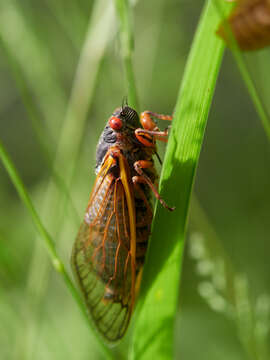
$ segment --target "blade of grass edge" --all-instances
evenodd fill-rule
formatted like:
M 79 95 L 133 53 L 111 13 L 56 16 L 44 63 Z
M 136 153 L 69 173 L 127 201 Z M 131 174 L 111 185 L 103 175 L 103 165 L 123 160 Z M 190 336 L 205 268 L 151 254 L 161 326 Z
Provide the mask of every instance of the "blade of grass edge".
M 79 216 L 72 199 L 67 186 L 64 179 L 61 175 L 53 166 L 52 153 L 51 144 L 53 144 L 53 140 L 50 136 L 49 130 L 45 127 L 42 126 L 41 116 L 35 103 L 32 98 L 31 93 L 26 80 L 23 73 L 7 47 L 6 46 L 0 34 L 0 47 L 6 57 L 10 72 L 13 77 L 16 87 L 19 93 L 30 122 L 30 124 L 36 137 L 37 142 L 39 146 L 41 155 L 46 164 L 48 169 L 52 174 L 53 179 L 59 190 L 62 190 L 66 197 L 69 201 L 69 205 L 71 209 L 75 219 L 76 223 L 79 223 Z M 46 133 L 46 136 L 43 134 Z
M 221 0 L 215 0 L 215 5 L 220 18 L 220 22 L 223 21 L 225 26 L 225 30 L 227 34 L 228 38 L 230 42 L 230 49 L 231 51 L 239 71 L 246 86 L 247 90 L 254 105 L 256 111 L 260 119 L 268 140 L 270 142 L 270 122 L 269 115 L 262 100 L 256 87 L 255 82 L 251 75 L 249 70 L 245 62 L 243 54 L 239 47 L 230 27 L 229 23 L 222 7 Z
M 188 60 L 176 106 L 174 120 L 165 158 L 161 179 L 161 193 L 168 203 L 176 206 L 176 210 L 171 214 L 158 204 L 153 225 L 152 238 L 147 255 L 142 282 L 134 333 L 133 346 L 130 354 L 132 359 L 147 359 L 151 358 L 166 359 L 173 359 L 173 350 L 174 320 L 177 309 L 179 283 L 187 218 L 191 192 L 204 134 L 207 119 L 224 50 L 224 44 L 214 35 L 220 20 L 212 1 L 208 0 L 205 5 Z M 224 10 L 229 11 L 232 4 L 224 4 Z
M 119 28 L 120 32 L 121 44 L 122 55 L 125 73 L 125 77 L 127 86 L 128 94 L 128 102 L 131 107 L 139 111 L 139 104 L 138 97 L 136 89 L 134 72 L 133 69 L 132 56 L 134 45 L 133 47 L 134 42 L 131 21 L 129 2 L 128 0 L 115 0 L 115 5 L 116 11 L 119 21 Z
M 257 305 L 261 300 L 268 304 L 270 297 L 263 293 L 255 295 L 252 290 L 252 285 L 248 276 L 235 266 L 231 258 L 224 248 L 222 240 L 217 232 L 199 200 L 193 192 L 191 203 L 191 208 L 189 242 L 189 255 L 196 264 L 195 268 L 199 280 L 198 287 L 198 293 L 212 311 L 216 312 L 228 318 L 234 323 L 235 329 L 235 336 L 238 338 L 247 359 L 258 360 L 265 360 L 270 358 L 268 347 L 267 335 L 257 331 L 258 323 L 262 326 L 268 327 L 269 321 L 268 310 L 263 314 L 258 315 L 256 303 Z M 208 262 L 211 268 L 207 274 L 200 270 L 203 268 L 199 265 Z M 212 288 L 211 293 L 205 290 L 206 283 Z
M 89 320 L 85 305 L 83 303 L 63 263 L 57 254 L 54 242 L 42 223 L 38 214 L 36 211 L 28 193 L 17 171 L 4 147 L 0 141 L 0 158 L 14 185 L 22 201 L 28 210 L 43 242 L 46 248 L 54 268 L 61 276 L 65 284 L 79 307 L 82 314 L 91 330 L 91 334 L 96 334 Z M 99 345 L 99 349 L 106 355 L 106 359 L 112 358 L 110 352 L 102 341 L 97 335 L 96 337 L 96 341 Z
M 66 106 L 67 99 L 63 89 L 60 85 L 60 82 L 53 58 L 46 43 L 42 42 L 37 36 L 29 18 L 23 16 L 22 7 L 22 2 L 12 0 L 7 2 L 3 1 L 0 2 L 0 32 L 2 39 L 19 66 L 27 81 L 29 88 L 38 100 L 39 107 L 43 115 L 50 130 L 51 137 L 58 133 L 60 124 L 59 120 Z M 33 64 L 38 64 L 38 66 L 33 66 Z M 28 60 L 30 55 L 31 61 Z M 23 37 L 23 43 L 21 40 Z

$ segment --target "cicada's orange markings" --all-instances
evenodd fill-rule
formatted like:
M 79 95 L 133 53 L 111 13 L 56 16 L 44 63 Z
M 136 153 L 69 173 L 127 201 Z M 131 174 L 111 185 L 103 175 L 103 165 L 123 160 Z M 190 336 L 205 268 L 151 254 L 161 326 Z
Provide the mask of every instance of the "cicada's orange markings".
M 125 236 L 128 237 L 128 232 L 126 220 L 127 222 L 127 220 L 124 210 L 124 198 L 122 195 L 121 199 L 122 203 L 122 213 L 124 228 Z
M 150 234 L 153 213 L 151 201 L 152 193 L 158 199 L 163 206 L 171 210 L 159 194 L 154 184 L 157 178 L 152 155 L 157 155 L 156 140 L 167 141 L 168 129 L 161 131 L 153 119 L 171 120 L 171 116 L 161 115 L 148 111 L 142 112 L 140 120 L 136 111 L 127 106 L 116 110 L 109 119 L 99 141 L 97 149 L 97 177 L 88 204 L 86 212 L 73 248 L 72 261 L 73 269 L 83 294 L 86 305 L 97 329 L 107 342 L 116 342 L 124 335 L 127 329 L 139 289 L 142 267 L 147 246 L 147 241 Z
M 116 277 L 117 270 L 117 266 L 118 262 L 117 261 L 119 256 L 120 246 L 124 246 L 125 248 L 125 244 L 123 244 L 121 240 L 121 236 L 119 228 L 119 223 L 116 206 L 116 203 L 118 199 L 117 192 L 117 183 L 118 183 L 120 179 L 116 179 L 115 183 L 114 196 L 114 211 L 116 218 L 116 223 L 115 232 L 117 232 L 117 234 L 119 241 L 116 251 L 115 258 L 116 259 L 115 264 L 114 273 L 113 277 L 110 278 L 108 284 L 105 286 L 109 287 L 111 283 Z M 126 249 L 127 251 L 129 250 L 127 249 Z
M 101 175 L 97 177 L 97 182 L 100 181 L 98 185 L 94 195 L 90 199 L 88 209 L 92 204 L 92 198 L 95 198 L 103 183 L 105 181 L 111 182 L 111 179 L 106 177 L 107 174 L 109 170 L 115 163 L 115 159 L 111 157 L 107 157 L 109 158 L 105 159 L 106 161 L 101 169 L 102 177 Z M 92 222 L 91 226 L 94 226 L 98 220 L 102 215 L 104 212 L 106 208 L 106 204 L 108 200 L 109 187 L 107 187 L 107 189 L 102 201 L 100 208 L 96 216 L 96 219 Z
M 145 181 L 142 177 L 138 176 L 134 176 L 132 179 L 135 189 L 139 192 L 142 199 L 144 203 L 147 208 L 148 212 L 148 216 L 146 216 L 145 221 L 140 223 L 137 223 L 137 226 L 141 226 L 146 225 L 147 219 L 150 217 L 152 217 L 153 213 L 148 200 L 147 199 L 144 193 L 140 187 L 138 186 L 140 182 L 141 183 L 145 183 Z
M 129 252 L 131 261 L 132 273 L 132 277 L 131 300 L 132 309 L 134 305 L 135 297 L 134 291 L 135 289 L 135 278 L 136 262 L 135 258 L 136 254 L 136 233 L 135 212 L 133 192 L 130 181 L 128 177 L 129 171 L 128 165 L 126 160 L 123 156 L 120 151 L 117 154 L 119 162 L 120 170 L 120 176 L 124 189 L 127 202 L 128 211 L 130 215 L 129 219 L 130 225 L 130 250 Z
M 151 181 L 151 179 L 144 173 L 142 169 L 152 168 L 153 167 L 153 163 L 150 161 L 140 160 L 142 161 L 139 161 L 135 162 L 134 166 L 136 170 L 141 177 L 141 181 L 146 183 L 151 189 L 156 198 L 157 198 L 164 207 L 171 211 L 172 211 L 176 208 L 173 207 L 169 207 L 161 197 L 158 192 L 158 191 L 154 185 Z
M 100 189 L 102 182 L 103 182 L 106 175 L 112 165 L 114 160 L 113 158 L 108 158 L 110 159 L 103 159 L 107 161 L 105 161 L 100 171 L 100 174 L 98 175 L 93 188 L 92 194 L 90 195 L 89 204 L 90 206 L 94 197 L 95 199 L 95 197 Z
M 110 223 L 114 214 L 115 213 L 112 213 L 109 218 L 106 225 L 104 234 L 102 242 L 103 243 L 99 246 L 102 248 L 103 252 L 103 261 L 102 266 L 104 270 L 105 266 L 105 242 L 108 235 L 108 231 Z

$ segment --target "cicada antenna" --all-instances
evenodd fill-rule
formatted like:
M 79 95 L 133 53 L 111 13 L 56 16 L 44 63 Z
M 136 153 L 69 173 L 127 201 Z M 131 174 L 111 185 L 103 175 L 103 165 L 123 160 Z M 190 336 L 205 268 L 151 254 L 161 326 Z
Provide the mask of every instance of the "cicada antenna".
M 124 96 L 122 102 L 122 111 L 124 107 L 127 106 L 128 106 L 128 97 L 126 96 Z

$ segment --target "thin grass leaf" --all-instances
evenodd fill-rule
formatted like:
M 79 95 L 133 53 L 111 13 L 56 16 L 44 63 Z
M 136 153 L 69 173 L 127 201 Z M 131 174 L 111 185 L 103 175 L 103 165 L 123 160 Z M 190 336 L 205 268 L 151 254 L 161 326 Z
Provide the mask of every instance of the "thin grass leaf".
M 71 94 L 61 132 L 53 165 L 53 171 L 60 171 L 64 176 L 67 187 L 70 188 L 74 174 L 77 160 L 87 118 L 87 114 L 89 110 L 93 96 L 99 70 L 105 51 L 107 44 L 114 32 L 114 9 L 112 4 L 104 0 L 97 0 L 94 5 L 93 11 L 90 18 L 85 40 L 82 49 L 77 67 L 71 92 Z M 50 181 L 47 191 L 45 210 L 45 214 L 51 214 L 51 207 L 58 206 L 58 211 L 61 215 L 63 209 L 65 209 L 67 204 L 67 197 L 59 194 L 52 181 Z M 54 228 L 61 231 L 62 224 L 62 220 L 56 220 Z M 64 191 L 62 195 L 66 195 Z M 61 208 L 59 211 L 59 204 Z
M 8 155 L 4 147 L 0 141 L 0 158 L 12 181 L 22 201 L 28 210 L 30 214 L 38 232 L 46 248 L 54 268 L 61 276 L 66 286 L 79 307 L 81 312 L 85 319 L 88 325 L 94 333 L 93 327 L 89 320 L 85 305 L 83 303 L 72 281 L 67 272 L 63 263 L 57 254 L 54 242 L 41 221 L 38 214 L 35 209 L 23 183 L 16 169 Z M 102 341 L 96 336 L 96 341 L 100 344 L 100 349 L 108 359 L 112 357 L 110 353 Z
M 29 19 L 24 17 L 22 11 L 20 1 L 11 0 L 7 2 L 3 0 L 0 4 L 0 33 L 1 37 L 9 51 L 17 62 L 18 66 L 20 66 L 27 80 L 29 87 L 38 99 L 38 103 L 43 113 L 52 136 L 58 133 L 57 128 L 59 128 L 61 117 L 66 106 L 67 99 L 58 79 L 58 74 L 54 64 L 53 58 L 50 53 L 46 44 L 42 43 L 37 37 L 35 30 L 29 23 Z
M 81 36 L 84 30 L 87 26 L 88 16 L 80 8 L 80 4 L 74 1 L 66 3 L 65 11 L 63 11 L 62 3 L 58 1 L 50 0 L 44 0 L 50 10 L 52 15 L 55 17 L 59 25 L 63 30 L 65 34 L 71 41 L 76 50 L 80 51 L 82 40 L 83 42 L 82 36 Z
M 92 99 L 101 62 L 108 43 L 114 33 L 114 25 L 115 21 L 113 4 L 103 0 L 96 0 L 93 11 L 89 23 L 87 32 L 76 71 L 70 98 L 64 123 L 61 133 L 56 162 L 60 167 L 63 159 L 76 159 L 81 141 L 87 116 Z M 69 140 L 72 139 L 72 144 Z
M 249 71 L 245 63 L 242 55 L 241 52 L 237 51 L 233 51 L 233 55 L 237 64 L 239 70 L 245 84 L 247 88 L 247 90 L 254 105 L 256 111 L 260 119 L 265 132 L 268 139 L 270 142 L 270 121 L 269 116 L 257 89 Z
M 237 65 L 251 99 L 253 102 L 255 109 L 258 114 L 267 137 L 270 142 L 270 122 L 269 115 L 258 92 L 258 90 L 245 62 L 243 55 L 232 32 L 228 21 L 227 20 L 226 14 L 223 9 L 222 4 L 220 0 L 215 0 L 215 5 L 218 13 L 220 17 L 220 22 L 223 21 L 224 23 L 224 30 L 226 31 L 230 44 L 230 48 L 235 61 Z
M 131 355 L 132 359 L 148 359 L 152 358 L 173 359 L 174 320 L 177 311 L 179 282 L 182 259 L 186 224 L 192 187 L 201 149 L 208 114 L 224 50 L 224 44 L 214 34 L 220 20 L 212 0 L 206 2 L 188 60 L 179 96 L 177 101 L 172 129 L 165 158 L 161 181 L 161 194 L 169 204 L 176 206 L 176 210 L 171 213 L 157 205 L 151 240 L 144 270 L 135 328 L 133 347 Z
M 121 46 L 123 62 L 125 71 L 125 75 L 128 92 L 128 102 L 131 107 L 139 111 L 139 104 L 137 92 L 136 90 L 135 79 L 133 68 L 132 56 L 134 45 L 133 33 L 132 33 L 130 9 L 128 0 L 115 0 L 115 6 L 119 21 L 119 26 L 121 41 Z
M 33 130 L 36 136 L 37 141 L 40 148 L 41 154 L 49 170 L 52 174 L 53 179 L 59 190 L 63 192 L 65 196 L 69 201 L 69 205 L 72 211 L 74 221 L 78 224 L 80 220 L 72 200 L 66 184 L 60 173 L 56 168 L 53 168 L 53 158 L 52 149 L 56 146 L 52 146 L 53 140 L 50 136 L 49 130 L 42 122 L 40 113 L 34 101 L 21 68 L 12 56 L 8 48 L 3 41 L 0 35 L 0 46 L 3 50 L 8 62 L 12 75 L 13 76 L 18 90 L 21 96 L 22 101 L 27 112 L 30 123 Z M 46 136 L 43 134 L 46 133 Z
M 193 229 L 190 238 L 190 255 L 196 263 L 196 272 L 200 278 L 200 282 L 198 288 L 200 294 L 212 310 L 220 313 L 234 321 L 238 338 L 248 359 L 258 360 L 269 359 L 267 335 L 269 331 L 270 321 L 269 323 L 270 306 L 269 295 L 261 294 L 254 297 L 250 293 L 251 288 L 249 280 L 246 274 L 241 273 L 237 270 L 223 247 L 222 242 L 194 193 L 191 202 L 191 217 L 190 224 Z M 258 329 L 263 329 L 263 331 L 258 331 Z

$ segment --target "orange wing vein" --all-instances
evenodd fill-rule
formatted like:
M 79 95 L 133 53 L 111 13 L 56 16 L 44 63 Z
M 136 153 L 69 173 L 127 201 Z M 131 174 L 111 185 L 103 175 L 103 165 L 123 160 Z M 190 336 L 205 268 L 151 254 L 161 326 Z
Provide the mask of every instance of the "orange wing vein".
M 114 342 L 120 339 L 126 331 L 134 305 L 135 287 L 135 261 L 136 241 L 133 237 L 136 233 L 135 222 L 135 213 L 133 205 L 134 199 L 125 160 L 119 159 L 120 174 L 117 178 L 110 169 L 116 160 L 108 155 L 97 177 L 89 202 L 83 223 L 82 223 L 74 245 L 72 256 L 72 266 L 80 287 L 83 293 L 85 302 L 96 327 L 107 341 Z

